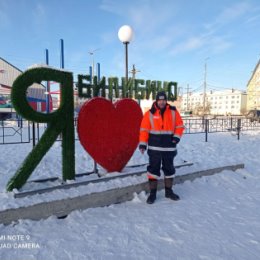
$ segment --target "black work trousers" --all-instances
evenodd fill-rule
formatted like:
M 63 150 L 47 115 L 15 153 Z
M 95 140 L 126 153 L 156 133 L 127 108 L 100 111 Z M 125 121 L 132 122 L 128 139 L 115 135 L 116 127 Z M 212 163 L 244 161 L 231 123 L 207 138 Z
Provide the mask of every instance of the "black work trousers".
M 177 150 L 172 152 L 166 152 L 150 150 L 148 148 L 149 164 L 146 170 L 151 174 L 160 177 L 160 172 L 161 166 L 162 164 L 162 169 L 166 178 L 169 177 L 167 178 L 173 177 L 174 173 L 175 175 L 174 158 L 177 154 Z

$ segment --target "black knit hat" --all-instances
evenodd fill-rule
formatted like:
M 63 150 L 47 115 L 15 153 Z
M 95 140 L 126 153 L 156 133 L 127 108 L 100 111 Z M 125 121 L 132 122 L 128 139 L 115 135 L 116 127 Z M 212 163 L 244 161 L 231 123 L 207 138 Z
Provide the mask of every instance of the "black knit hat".
M 156 101 L 161 100 L 166 100 L 167 102 L 167 97 L 165 92 L 163 91 L 159 91 L 156 96 Z

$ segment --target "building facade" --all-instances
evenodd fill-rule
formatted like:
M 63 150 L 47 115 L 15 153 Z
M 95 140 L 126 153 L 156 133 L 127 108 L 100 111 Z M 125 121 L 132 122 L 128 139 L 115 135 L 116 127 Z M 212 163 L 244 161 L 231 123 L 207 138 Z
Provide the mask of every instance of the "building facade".
M 195 114 L 199 114 L 222 115 L 240 115 L 245 114 L 247 109 L 246 105 L 247 101 L 247 96 L 246 92 L 237 90 L 227 90 L 223 91 L 211 91 L 206 93 L 205 98 L 205 106 L 204 103 L 204 93 L 189 93 L 182 96 L 181 109 L 182 112 L 191 111 Z M 204 112 L 205 109 L 205 114 Z
M 7 103 L 11 103 L 10 100 L 10 96 L 13 83 L 18 76 L 22 73 L 22 71 L 2 58 L 0 56 L 0 96 L 5 99 L 6 104 Z M 27 89 L 27 98 L 28 102 L 34 110 L 42 112 L 46 112 L 46 96 L 45 92 L 46 92 L 45 88 L 43 85 L 35 83 Z M 50 99 L 50 107 L 52 111 L 52 102 Z
M 251 77 L 248 82 L 247 87 L 247 110 L 260 109 L 260 59 L 254 70 Z

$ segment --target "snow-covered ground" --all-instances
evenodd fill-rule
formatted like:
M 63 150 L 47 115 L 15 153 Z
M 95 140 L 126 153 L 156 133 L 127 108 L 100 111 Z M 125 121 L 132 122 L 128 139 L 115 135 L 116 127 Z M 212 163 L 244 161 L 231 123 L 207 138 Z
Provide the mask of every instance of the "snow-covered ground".
M 72 212 L 66 219 L 58 219 L 54 217 L 39 221 L 22 220 L 7 226 L 0 225 L 0 259 L 8 260 L 33 259 L 151 259 L 239 259 L 253 260 L 259 259 L 260 251 L 260 183 L 260 132 L 243 132 L 239 141 L 229 133 L 210 134 L 208 143 L 204 142 L 204 134 L 184 135 L 179 147 L 176 163 L 180 163 L 184 160 L 194 162 L 193 166 L 179 169 L 176 174 L 183 174 L 198 170 L 245 162 L 245 169 L 234 172 L 226 171 L 216 175 L 197 179 L 193 182 L 186 182 L 175 187 L 176 193 L 180 195 L 181 201 L 173 202 L 164 198 L 163 191 L 159 192 L 155 205 L 146 205 L 146 194 L 142 193 L 138 195 L 130 202 L 105 207 Z M 5 193 L 5 184 L 13 174 L 31 148 L 30 144 L 16 146 L 10 145 L 0 146 L 0 195 L 1 209 L 43 201 L 50 196 L 57 198 L 63 194 L 55 192 L 50 195 L 38 195 L 25 199 L 14 199 L 12 193 Z M 31 179 L 61 176 L 61 144 L 57 142 L 45 157 L 33 174 Z M 92 170 L 93 164 L 91 159 L 77 141 L 76 146 L 76 173 Z M 138 178 L 130 177 L 125 180 L 118 180 L 108 184 L 108 188 L 122 186 L 144 180 L 142 176 Z M 136 151 L 129 164 L 144 163 L 148 158 Z M 77 192 L 90 192 L 106 188 L 100 188 L 98 183 Z M 64 191 L 71 196 L 76 195 L 76 191 Z

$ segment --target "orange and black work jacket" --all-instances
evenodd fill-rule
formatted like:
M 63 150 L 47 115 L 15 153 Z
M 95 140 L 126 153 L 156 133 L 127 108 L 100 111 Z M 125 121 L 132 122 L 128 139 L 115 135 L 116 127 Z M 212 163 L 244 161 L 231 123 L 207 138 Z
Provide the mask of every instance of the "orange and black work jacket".
M 139 141 L 139 147 L 143 147 L 146 148 L 148 144 L 148 150 L 153 151 L 168 152 L 172 152 L 176 151 L 176 143 L 173 142 L 173 137 L 176 137 L 180 139 L 184 131 L 184 127 L 182 119 L 179 113 L 175 107 L 168 104 L 167 103 L 166 108 L 162 116 L 160 109 L 157 107 L 156 102 L 154 102 L 152 108 L 144 114 L 144 116 L 141 125 Z

